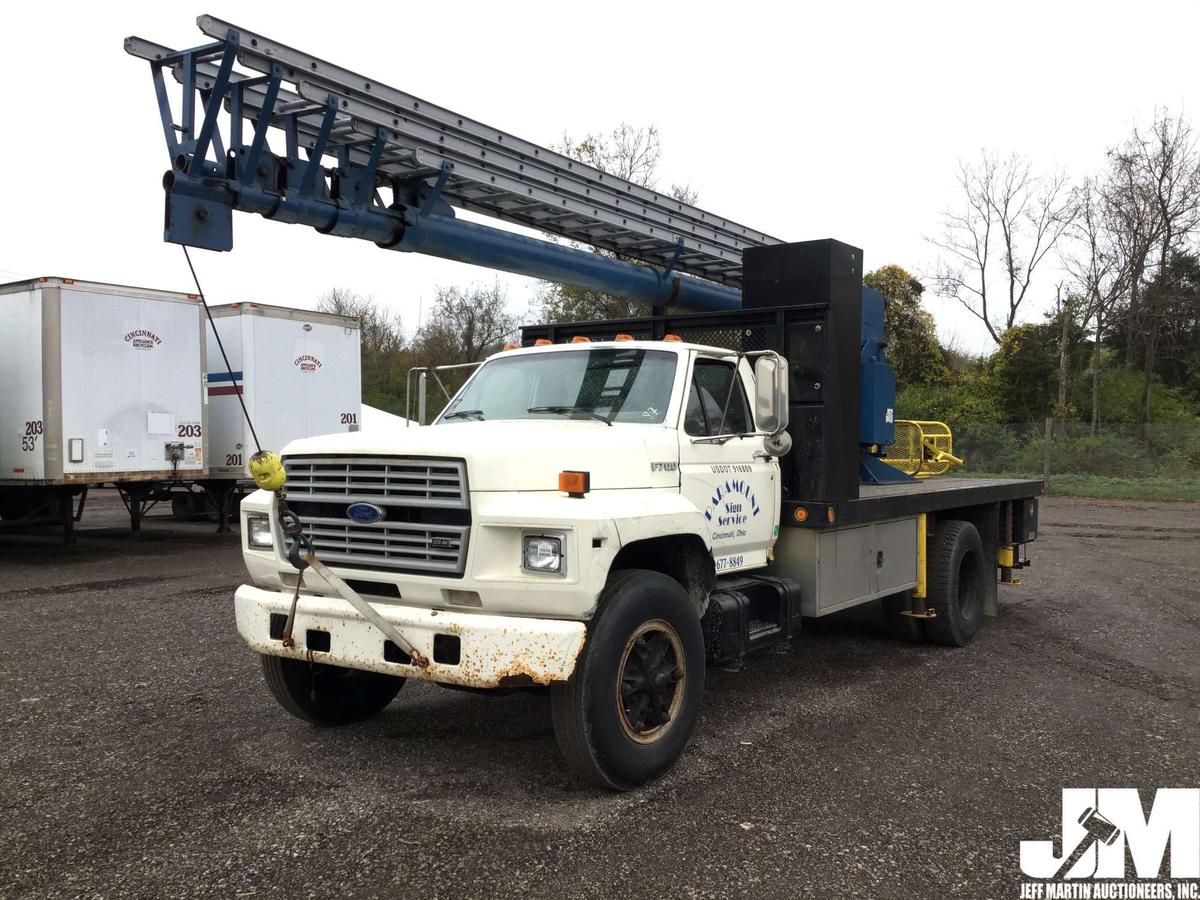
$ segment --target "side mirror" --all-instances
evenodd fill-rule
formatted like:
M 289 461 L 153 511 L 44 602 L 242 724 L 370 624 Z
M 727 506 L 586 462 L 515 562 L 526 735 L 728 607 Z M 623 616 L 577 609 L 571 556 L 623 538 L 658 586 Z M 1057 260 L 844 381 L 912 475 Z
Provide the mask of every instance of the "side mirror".
M 755 382 L 755 420 L 759 430 L 772 434 L 786 430 L 789 420 L 788 395 L 788 375 L 785 361 L 778 356 L 764 355 L 757 359 L 754 366 Z

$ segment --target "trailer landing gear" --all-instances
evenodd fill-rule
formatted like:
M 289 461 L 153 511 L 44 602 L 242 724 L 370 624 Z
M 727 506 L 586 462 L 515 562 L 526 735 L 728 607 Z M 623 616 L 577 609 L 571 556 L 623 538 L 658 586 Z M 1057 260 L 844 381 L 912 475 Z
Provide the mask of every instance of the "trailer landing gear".
M 229 525 L 229 519 L 236 511 L 239 500 L 238 486 L 236 482 L 225 480 L 215 480 L 199 482 L 207 493 L 205 506 L 214 506 L 218 525 L 216 533 L 228 533 L 232 530 Z

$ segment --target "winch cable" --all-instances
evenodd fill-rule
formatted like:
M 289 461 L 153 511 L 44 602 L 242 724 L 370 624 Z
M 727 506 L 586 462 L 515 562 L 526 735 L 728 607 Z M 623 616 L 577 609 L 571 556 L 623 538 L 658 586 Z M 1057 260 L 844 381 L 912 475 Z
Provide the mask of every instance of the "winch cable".
M 181 245 L 199 297 L 214 335 L 224 363 L 240 405 L 246 422 L 249 428 L 257 450 L 260 454 L 262 450 L 252 419 L 245 404 L 243 393 L 235 377 L 227 354 L 194 268 L 186 245 Z
M 289 560 L 297 570 L 297 578 L 289 613 L 282 633 L 282 642 L 285 647 L 294 647 L 293 627 L 306 564 L 298 552 L 300 543 L 309 543 L 303 532 L 298 518 L 287 506 L 283 479 L 276 487 L 275 479 L 267 477 L 273 474 L 270 457 L 278 458 L 274 453 L 265 454 L 245 402 L 242 386 L 238 382 L 213 317 L 186 245 L 181 245 L 191 275 L 220 352 L 235 395 L 238 399 L 244 417 L 256 447 L 256 452 L 250 461 L 250 471 L 257 485 L 265 489 L 272 490 L 277 499 L 281 524 L 285 532 L 292 540 L 288 555 Z M 265 470 L 261 479 L 258 471 L 260 467 Z
M 256 447 L 256 452 L 249 460 L 249 470 L 258 488 L 273 492 L 276 499 L 280 524 L 288 540 L 287 558 L 297 571 L 297 581 L 282 637 L 283 646 L 290 648 L 296 646 L 292 633 L 305 569 L 311 567 L 364 617 L 409 656 L 413 666 L 427 668 L 430 662 L 389 622 L 340 578 L 317 559 L 311 539 L 305 534 L 298 515 L 288 508 L 286 500 L 286 473 L 278 453 L 262 448 L 239 386 L 186 246 L 181 245 L 199 297 L 218 345 L 228 374 Z

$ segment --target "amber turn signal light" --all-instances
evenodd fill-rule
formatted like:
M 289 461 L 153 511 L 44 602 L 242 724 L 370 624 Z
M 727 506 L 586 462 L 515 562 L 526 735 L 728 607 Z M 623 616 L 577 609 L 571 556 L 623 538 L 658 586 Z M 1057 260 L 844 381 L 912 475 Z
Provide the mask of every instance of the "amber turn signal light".
M 808 517 L 808 511 L 803 507 L 797 507 L 794 512 L 794 519 L 798 522 L 802 523 L 806 521 Z
M 590 490 L 590 473 L 586 471 L 561 471 L 559 475 L 559 489 L 572 497 L 581 498 Z

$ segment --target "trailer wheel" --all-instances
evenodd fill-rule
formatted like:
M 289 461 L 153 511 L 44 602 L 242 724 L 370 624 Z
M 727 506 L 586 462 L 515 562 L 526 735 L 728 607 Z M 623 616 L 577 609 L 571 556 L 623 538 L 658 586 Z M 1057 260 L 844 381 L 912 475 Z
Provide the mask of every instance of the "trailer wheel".
M 348 724 L 370 718 L 384 709 L 394 698 L 404 684 L 405 678 L 358 670 L 268 655 L 262 655 L 263 674 L 268 687 L 277 702 L 292 715 L 316 725 L 329 726 Z
M 191 493 L 182 493 L 176 492 L 171 494 L 171 507 L 173 520 L 183 522 L 192 521 L 200 514 L 195 499 L 195 495 Z
M 629 790 L 665 774 L 681 756 L 698 718 L 704 682 L 704 648 L 701 627 L 687 593 L 675 580 L 654 571 L 629 569 L 611 575 L 571 679 L 551 686 L 551 703 L 556 739 L 569 770 L 582 779 L 613 790 Z
M 950 646 L 965 646 L 973 639 L 982 622 L 984 580 L 987 572 L 980 535 L 972 523 L 961 520 L 947 520 L 939 524 L 934 535 L 928 558 L 928 603 L 937 616 L 924 621 L 926 638 L 935 643 Z

